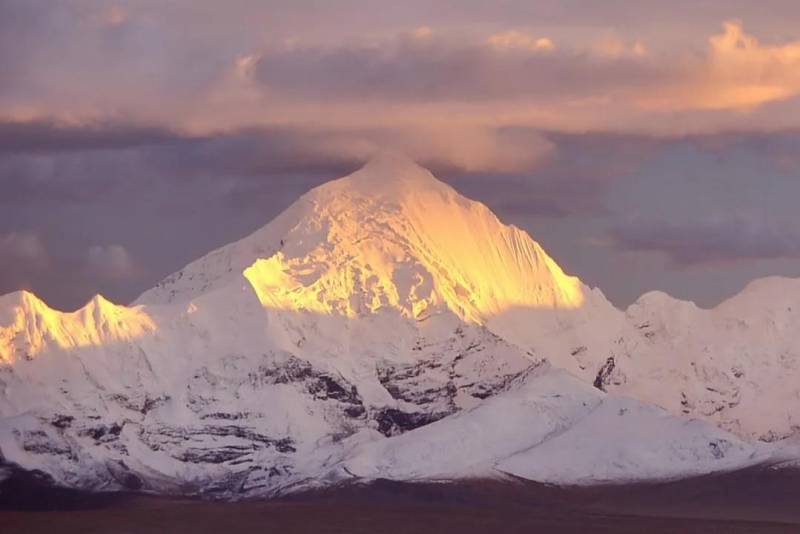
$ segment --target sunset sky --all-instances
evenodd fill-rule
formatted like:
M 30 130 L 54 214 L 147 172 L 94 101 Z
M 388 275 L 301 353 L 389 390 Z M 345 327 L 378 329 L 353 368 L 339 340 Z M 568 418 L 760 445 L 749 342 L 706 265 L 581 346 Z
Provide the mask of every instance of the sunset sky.
M 124 303 L 186 263 L 265 224 L 309 188 L 352 171 L 379 148 L 405 152 L 466 195 L 484 202 L 504 221 L 525 228 L 565 270 L 602 289 L 615 304 L 624 307 L 645 291 L 657 288 L 707 307 L 739 291 L 751 278 L 773 274 L 800 276 L 800 4 L 795 0 L 556 1 L 544 0 L 358 2 L 354 1 L 72 1 L 0 0 L 0 294 L 28 287 L 57 308 L 74 309 L 97 292 Z

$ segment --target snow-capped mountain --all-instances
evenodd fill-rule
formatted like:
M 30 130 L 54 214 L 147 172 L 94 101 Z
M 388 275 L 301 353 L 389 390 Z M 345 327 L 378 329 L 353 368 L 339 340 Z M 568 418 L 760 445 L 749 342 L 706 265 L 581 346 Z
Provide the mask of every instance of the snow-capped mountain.
M 0 451 L 4 465 L 45 472 L 57 483 L 93 489 L 140 488 L 161 491 L 217 493 L 225 496 L 269 494 L 356 478 L 424 479 L 514 475 L 537 480 L 572 483 L 673 477 L 739 467 L 780 457 L 777 447 L 754 441 L 789 436 L 796 428 L 800 404 L 798 320 L 800 281 L 778 279 L 762 280 L 712 311 L 656 293 L 647 294 L 625 312 L 615 309 L 599 291 L 566 274 L 524 230 L 502 224 L 484 205 L 468 200 L 412 162 L 395 156 L 380 156 L 355 173 L 312 190 L 265 227 L 184 267 L 126 308 L 97 297 L 73 314 L 55 311 L 27 291 L 0 297 Z M 761 403 L 774 408 L 764 415 Z

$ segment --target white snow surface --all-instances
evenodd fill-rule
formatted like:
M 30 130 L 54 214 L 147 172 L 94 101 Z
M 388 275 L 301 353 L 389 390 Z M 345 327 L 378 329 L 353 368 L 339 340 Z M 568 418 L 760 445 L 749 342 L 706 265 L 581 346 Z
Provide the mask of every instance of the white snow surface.
M 773 278 L 755 281 L 739 295 L 709 311 L 652 291 L 624 311 L 616 310 L 599 291 L 566 274 L 524 230 L 502 224 L 484 205 L 467 199 L 409 160 L 384 154 L 354 174 L 313 189 L 265 227 L 190 264 L 138 298 L 131 306 L 118 306 L 99 296 L 74 313 L 56 312 L 28 291 L 0 296 L 0 461 L 48 473 L 56 483 L 95 489 L 138 487 L 155 491 L 203 492 L 229 496 L 273 494 L 355 477 L 410 480 L 513 475 L 547 482 L 579 484 L 678 477 L 781 460 L 797 447 L 759 443 L 787 438 L 797 432 L 800 409 L 800 280 Z

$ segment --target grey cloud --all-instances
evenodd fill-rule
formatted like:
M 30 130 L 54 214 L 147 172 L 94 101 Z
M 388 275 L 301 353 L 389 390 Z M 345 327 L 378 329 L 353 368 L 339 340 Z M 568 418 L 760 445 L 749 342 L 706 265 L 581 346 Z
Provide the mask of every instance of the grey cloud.
M 38 235 L 30 232 L 11 232 L 4 235 L 0 235 L 0 258 L 2 258 L 4 263 L 9 264 L 16 262 L 22 264 L 26 268 L 40 269 L 45 268 L 49 265 L 49 258 L 44 246 Z
M 41 239 L 36 233 L 29 231 L 12 231 L 0 235 L 0 294 L 5 293 L 4 290 L 30 289 L 39 278 L 52 266 L 51 259 Z
M 87 256 L 86 265 L 90 275 L 111 279 L 121 279 L 132 278 L 138 275 L 138 270 L 125 247 L 118 244 L 112 244 L 110 245 L 96 245 L 89 248 Z
M 477 43 L 435 37 L 421 39 L 405 36 L 383 45 L 353 45 L 330 48 L 314 47 L 271 48 L 260 56 L 256 65 L 256 78 L 270 90 L 308 97 L 370 98 L 374 99 L 445 100 L 449 101 L 580 97 L 610 94 L 633 87 L 655 86 L 670 78 L 675 67 L 657 64 L 647 59 L 625 55 L 617 57 L 599 57 L 586 52 L 556 50 L 550 53 L 498 49 L 487 43 Z
M 543 132 L 544 136 L 555 148 L 534 165 L 522 172 L 504 173 L 465 173 L 455 170 L 450 173 L 450 181 L 466 194 L 482 200 L 498 213 L 508 217 L 551 218 L 611 216 L 607 204 L 607 197 L 618 183 L 629 178 L 647 165 L 648 161 L 673 141 L 644 136 L 597 133 L 573 133 Z M 526 129 L 514 128 L 512 134 L 524 137 Z M 503 187 L 493 185 L 502 181 Z
M 101 121 L 83 124 L 71 124 L 50 120 L 34 120 L 30 121 L 0 121 L 0 152 L 49 152 L 112 149 L 119 149 L 186 141 L 186 137 L 169 129 L 155 126 L 141 125 L 124 121 Z
M 612 229 L 612 236 L 616 245 L 623 250 L 660 252 L 664 253 L 675 263 L 683 266 L 713 262 L 733 260 L 756 260 L 786 258 L 800 258 L 800 231 L 790 226 L 785 227 L 733 218 L 728 220 L 720 220 L 690 223 L 656 223 L 633 220 Z

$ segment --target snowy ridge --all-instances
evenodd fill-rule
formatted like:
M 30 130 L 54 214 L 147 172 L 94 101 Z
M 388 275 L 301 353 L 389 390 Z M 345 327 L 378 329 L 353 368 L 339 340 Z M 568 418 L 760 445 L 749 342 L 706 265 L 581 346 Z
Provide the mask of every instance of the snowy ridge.
M 775 277 L 758 280 L 750 284 L 738 295 L 709 310 L 699 309 L 691 303 L 676 300 L 664 295 L 646 295 L 628 309 L 625 315 L 631 326 L 622 335 L 617 351 L 615 376 L 609 378 L 609 389 L 663 406 L 674 413 L 702 418 L 745 437 L 772 441 L 790 436 L 799 429 L 800 389 L 797 385 L 800 377 L 800 345 L 796 333 L 800 327 L 800 280 Z M 778 407 L 766 411 L 763 406 Z
M 782 447 L 753 442 L 758 437 L 772 442 L 796 431 L 800 402 L 798 321 L 800 280 L 771 279 L 758 282 L 712 311 L 656 293 L 647 294 L 625 312 L 614 309 L 601 293 L 566 274 L 526 232 L 502 224 L 484 205 L 468 200 L 412 162 L 385 154 L 355 173 L 312 190 L 265 227 L 190 264 L 144 294 L 130 307 L 116 305 L 98 296 L 75 313 L 56 312 L 30 293 L 20 291 L 0 298 L 0 461 L 47 473 L 57 483 L 93 489 L 140 488 L 154 491 L 201 492 L 224 496 L 269 495 L 352 478 L 424 479 L 515 475 L 548 482 L 580 483 L 678 477 L 784 459 Z M 780 408 L 766 415 L 759 408 L 763 401 Z

